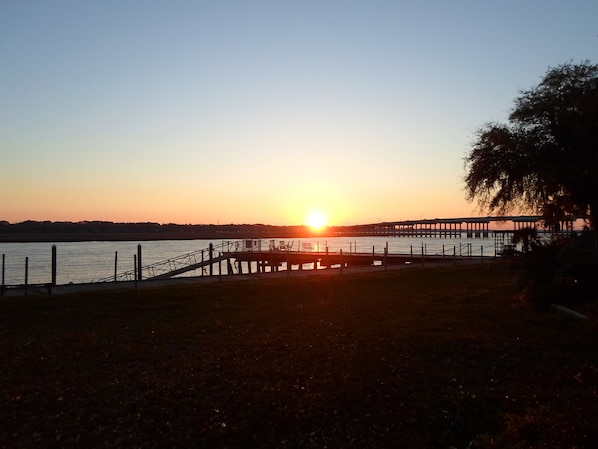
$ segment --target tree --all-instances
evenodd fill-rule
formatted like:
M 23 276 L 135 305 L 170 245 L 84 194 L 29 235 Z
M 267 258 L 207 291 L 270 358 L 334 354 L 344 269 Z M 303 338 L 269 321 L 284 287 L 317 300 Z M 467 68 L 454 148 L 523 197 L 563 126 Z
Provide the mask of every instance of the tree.
M 541 213 L 548 224 L 556 224 L 569 214 L 587 218 L 592 229 L 598 222 L 598 66 L 585 61 L 579 64 L 568 63 L 554 68 L 550 68 L 539 85 L 529 90 L 521 92 L 510 115 L 508 124 L 488 123 L 478 130 L 470 151 L 465 159 L 466 171 L 465 181 L 467 198 L 471 201 L 477 199 L 482 209 L 503 214 L 512 211 Z

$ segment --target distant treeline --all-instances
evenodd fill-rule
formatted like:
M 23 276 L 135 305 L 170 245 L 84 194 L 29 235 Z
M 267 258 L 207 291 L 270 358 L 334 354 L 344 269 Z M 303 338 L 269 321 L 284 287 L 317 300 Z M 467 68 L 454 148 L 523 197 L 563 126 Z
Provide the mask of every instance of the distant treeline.
M 0 221 L 0 241 L 73 241 L 96 240 L 152 240 L 175 239 L 232 239 L 255 238 L 295 238 L 308 237 L 312 235 L 310 229 L 304 226 L 278 226 L 259 224 L 194 225 L 172 224 L 162 224 L 150 222 L 134 223 L 117 223 L 105 221 L 60 222 L 44 221 L 26 221 L 18 223 L 10 223 L 6 221 Z

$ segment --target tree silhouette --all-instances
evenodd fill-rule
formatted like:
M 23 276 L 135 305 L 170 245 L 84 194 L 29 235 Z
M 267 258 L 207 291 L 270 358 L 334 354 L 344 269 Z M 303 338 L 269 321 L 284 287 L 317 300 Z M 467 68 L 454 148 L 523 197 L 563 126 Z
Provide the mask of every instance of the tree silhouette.
M 555 225 L 570 213 L 589 219 L 590 227 L 595 228 L 598 218 L 598 66 L 585 61 L 579 64 L 568 63 L 554 68 L 550 68 L 539 85 L 520 94 L 510 115 L 508 124 L 488 123 L 478 130 L 470 151 L 465 159 L 466 173 L 465 181 L 467 198 L 471 201 L 477 200 L 482 209 L 502 214 L 512 211 L 530 211 L 542 214 L 548 224 Z

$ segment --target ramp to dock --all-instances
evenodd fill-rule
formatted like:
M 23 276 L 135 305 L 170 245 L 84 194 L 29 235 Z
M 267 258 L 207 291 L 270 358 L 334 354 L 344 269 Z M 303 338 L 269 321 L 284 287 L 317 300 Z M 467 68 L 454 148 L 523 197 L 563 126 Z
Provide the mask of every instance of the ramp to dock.
M 170 258 L 141 267 L 141 276 L 142 280 L 151 280 L 166 279 L 192 271 L 206 267 L 210 267 L 223 261 L 230 258 L 230 253 L 225 253 L 224 249 L 230 250 L 232 245 L 233 248 L 239 246 L 238 242 L 224 242 L 218 245 L 214 245 L 178 256 Z M 110 282 L 140 280 L 136 278 L 138 274 L 135 269 L 116 273 L 112 276 L 100 279 L 96 282 Z

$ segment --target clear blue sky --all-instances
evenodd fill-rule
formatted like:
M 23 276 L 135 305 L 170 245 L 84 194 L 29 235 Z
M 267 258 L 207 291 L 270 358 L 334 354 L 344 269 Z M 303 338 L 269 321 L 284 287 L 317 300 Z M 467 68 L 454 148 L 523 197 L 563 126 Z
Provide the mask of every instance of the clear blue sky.
M 66 220 L 155 221 L 163 223 L 242 223 L 303 224 L 311 210 L 320 209 L 332 224 L 357 224 L 377 221 L 478 215 L 476 205 L 465 201 L 463 187 L 463 160 L 477 127 L 488 121 L 505 121 L 518 91 L 535 86 L 551 65 L 598 59 L 598 0 L 447 1 L 128 1 L 0 0 L 0 220 Z

